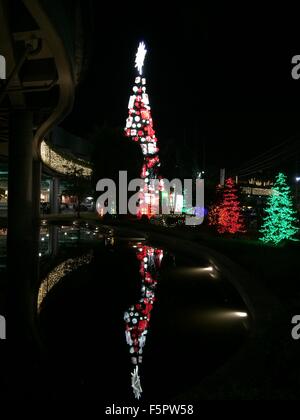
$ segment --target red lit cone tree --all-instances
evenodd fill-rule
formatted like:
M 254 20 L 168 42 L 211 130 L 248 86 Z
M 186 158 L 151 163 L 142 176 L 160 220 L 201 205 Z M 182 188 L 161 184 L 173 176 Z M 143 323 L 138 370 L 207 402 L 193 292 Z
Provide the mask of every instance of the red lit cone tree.
M 219 207 L 218 216 L 218 220 L 217 229 L 219 233 L 226 233 L 235 234 L 239 232 L 245 232 L 245 227 L 242 212 L 237 193 L 237 189 L 234 182 L 232 178 L 228 178 L 225 183 L 222 200 Z

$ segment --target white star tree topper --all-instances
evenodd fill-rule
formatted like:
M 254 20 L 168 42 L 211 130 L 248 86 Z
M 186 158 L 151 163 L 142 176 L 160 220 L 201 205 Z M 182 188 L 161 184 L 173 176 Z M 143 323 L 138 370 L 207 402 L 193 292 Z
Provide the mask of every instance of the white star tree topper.
M 136 55 L 135 62 L 135 66 L 138 70 L 139 74 L 142 75 L 142 70 L 144 63 L 145 56 L 147 52 L 144 42 L 140 42 L 138 48 Z

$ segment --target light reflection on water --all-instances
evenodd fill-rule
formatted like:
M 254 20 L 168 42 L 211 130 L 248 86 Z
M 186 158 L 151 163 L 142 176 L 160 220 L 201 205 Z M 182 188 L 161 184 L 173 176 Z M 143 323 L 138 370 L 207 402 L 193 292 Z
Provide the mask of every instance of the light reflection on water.
M 156 299 L 155 294 L 158 278 L 159 270 L 163 256 L 163 250 L 138 243 L 132 247 L 136 250 L 136 256 L 140 264 L 139 273 L 141 278 L 140 291 L 140 297 L 138 302 L 131 306 L 124 314 L 124 318 L 126 325 L 125 335 L 131 356 L 131 363 L 135 366 L 131 376 L 131 384 L 135 398 L 139 399 L 141 397 L 142 389 L 140 377 L 139 367 L 142 363 L 143 357 L 143 349 L 145 345 L 150 323 L 151 312 Z
M 57 244 L 54 254 L 59 254 L 59 251 L 65 248 L 79 247 L 87 243 L 91 245 L 104 238 L 104 234 L 107 229 L 91 225 L 87 223 L 83 224 L 75 221 L 71 224 L 58 226 L 54 225 L 50 226 L 43 221 L 40 230 L 40 251 L 39 256 L 42 257 L 49 256 L 54 249 L 53 241 Z M 90 263 L 93 255 L 92 251 L 89 251 L 76 257 L 66 259 L 49 272 L 46 277 L 42 280 L 38 293 L 37 308 L 38 313 L 40 312 L 42 303 L 51 289 L 63 279 L 68 274 L 76 270 L 80 267 Z M 106 238 L 111 236 L 112 231 L 109 231 L 109 234 L 105 236 Z
M 7 229 L 5 228 L 0 228 L 0 269 L 3 268 L 5 268 L 6 264 L 6 245 L 7 233 Z
M 72 246 L 76 247 L 80 244 L 87 243 L 98 240 L 104 236 L 99 229 L 100 228 L 84 223 L 84 225 L 74 222 L 70 225 L 52 226 L 42 224 L 40 231 L 40 257 L 46 256 L 50 254 L 53 248 L 52 241 L 56 241 L 58 247 L 68 247 Z
M 105 307 L 105 323 L 108 331 L 113 331 L 113 336 L 117 333 L 125 319 L 125 334 L 124 345 L 127 341 L 126 351 L 121 345 L 110 349 L 115 361 L 127 356 L 123 367 L 115 367 L 115 363 L 106 368 L 101 364 L 100 370 L 105 382 L 114 377 L 120 378 L 120 393 L 125 396 L 128 390 L 137 398 L 146 398 L 174 394 L 187 384 L 192 385 L 229 356 L 242 341 L 249 327 L 248 314 L 240 299 L 227 289 L 219 269 L 208 261 L 195 261 L 143 241 L 124 236 L 120 237 L 111 229 L 83 226 L 79 233 L 79 226 L 72 225 L 59 227 L 58 237 L 62 247 L 71 248 L 73 243 L 80 247 L 84 243 L 89 243 L 91 236 L 113 257 L 115 250 L 131 250 L 139 268 L 135 268 L 132 261 L 133 270 L 139 275 L 139 281 L 135 287 L 138 295 L 129 299 L 128 304 L 120 291 L 120 284 L 132 291 L 132 277 L 112 275 L 103 282 L 99 291 L 100 305 Z M 47 313 L 47 294 L 62 279 L 82 266 L 87 274 L 86 281 L 90 281 L 91 274 L 100 277 L 98 272 L 88 271 L 95 259 L 101 260 L 106 254 L 88 253 L 75 258 L 69 258 L 50 272 L 43 281 L 39 294 L 39 309 L 44 302 L 41 313 Z M 122 312 L 115 313 L 115 306 L 110 304 L 115 299 L 124 303 Z M 88 322 L 100 321 L 98 311 Z M 50 341 L 54 344 L 61 341 L 54 335 Z M 78 232 L 83 241 L 78 242 Z M 105 346 L 109 347 L 110 341 L 105 341 Z M 116 266 L 120 263 L 116 255 Z M 115 319 L 114 323 L 110 325 L 110 319 Z M 110 271 L 116 273 L 110 264 Z M 64 296 L 68 299 L 67 288 Z M 63 311 L 63 302 L 59 303 Z M 64 344 L 68 349 L 68 340 Z M 120 276 L 122 283 L 117 282 Z M 112 281 L 113 287 L 108 286 Z M 47 235 L 47 230 L 42 234 Z M 117 385 L 113 382 L 113 388 Z
M 70 224 L 58 226 L 54 225 L 50 225 L 43 219 L 40 229 L 40 238 L 39 257 L 45 257 L 58 251 L 58 248 L 73 246 L 75 247 L 83 243 L 87 243 L 98 240 L 103 237 L 103 235 L 98 227 L 93 226 L 85 222 L 83 227 L 79 222 L 74 222 Z M 5 268 L 6 266 L 7 249 L 6 245 L 7 235 L 7 228 L 0 228 L 0 268 Z M 53 240 L 56 244 L 56 247 L 53 247 Z
M 92 259 L 92 253 L 91 252 L 75 258 L 70 258 L 64 261 L 58 265 L 42 280 L 38 293 L 37 307 L 37 311 L 40 312 L 41 306 L 43 302 L 47 295 L 54 286 L 68 274 L 76 270 L 82 266 L 90 263 Z

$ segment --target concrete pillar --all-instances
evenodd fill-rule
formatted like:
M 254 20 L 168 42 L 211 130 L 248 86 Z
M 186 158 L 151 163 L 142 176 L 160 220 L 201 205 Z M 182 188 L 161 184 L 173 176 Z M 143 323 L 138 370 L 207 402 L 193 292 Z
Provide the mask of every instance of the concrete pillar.
M 162 215 L 163 208 L 163 204 L 162 200 L 163 200 L 162 192 L 163 191 L 159 190 L 159 215 Z
M 32 163 L 32 208 L 33 216 L 34 220 L 38 222 L 39 225 L 40 223 L 40 206 L 41 184 L 41 180 L 42 164 L 41 160 L 36 160 L 34 159 Z
M 50 225 L 49 228 L 49 242 L 50 254 L 53 258 L 54 257 L 57 255 L 59 246 L 59 239 L 58 235 L 59 231 L 59 227 L 54 225 Z
M 55 177 L 51 180 L 50 185 L 50 209 L 51 213 L 56 214 L 60 213 L 59 212 L 59 178 Z
M 33 179 L 32 175 L 33 169 L 32 149 L 33 139 L 32 114 L 28 111 L 21 110 L 12 112 L 10 118 L 9 156 L 8 197 L 8 232 L 7 243 L 8 265 L 8 281 L 7 336 L 11 343 L 21 344 L 25 354 L 25 348 L 29 348 L 34 341 L 34 293 L 32 285 L 33 281 L 36 277 L 36 248 L 34 244 L 33 211 Z
M 39 259 L 40 237 L 40 206 L 41 184 L 41 180 L 42 164 L 41 160 L 34 159 L 32 162 L 32 248 L 33 268 L 31 284 L 35 292 L 36 291 L 40 281 L 39 276 Z

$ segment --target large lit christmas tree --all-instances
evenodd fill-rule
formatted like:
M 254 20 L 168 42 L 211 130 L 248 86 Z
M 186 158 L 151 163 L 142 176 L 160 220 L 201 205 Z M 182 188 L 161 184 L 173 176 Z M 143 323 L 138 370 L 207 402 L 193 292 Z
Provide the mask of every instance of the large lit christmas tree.
M 225 182 L 225 187 L 224 185 L 222 200 L 218 208 L 218 216 L 217 229 L 219 233 L 227 233 L 234 234 L 238 232 L 245 232 L 245 229 L 243 217 L 237 193 L 237 189 L 234 182 L 232 178 L 228 178 Z
M 300 230 L 296 226 L 297 219 L 295 218 L 296 212 L 293 207 L 292 198 L 290 188 L 287 183 L 287 178 L 283 173 L 279 173 L 276 178 L 272 191 L 272 193 L 268 199 L 265 211 L 266 215 L 264 219 L 262 227 L 260 230 L 263 236 L 259 239 L 266 243 L 277 245 L 284 240 L 290 239 Z
M 145 56 L 147 51 L 143 42 L 141 42 L 136 53 L 135 64 L 137 71 L 133 88 L 133 93 L 130 97 L 128 107 L 129 111 L 129 115 L 126 121 L 126 125 L 125 132 L 126 136 L 131 137 L 133 141 L 138 142 L 140 145 L 144 156 L 144 160 L 141 172 L 141 178 L 145 181 L 143 194 L 141 194 L 139 215 L 144 214 L 150 216 L 154 213 L 153 208 L 159 204 L 153 201 L 158 201 L 158 196 L 155 192 L 151 181 L 157 178 L 158 172 L 158 168 L 160 165 L 158 153 L 157 140 L 153 126 L 148 95 L 146 92 L 146 80 L 143 76 L 143 69 Z

